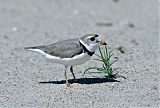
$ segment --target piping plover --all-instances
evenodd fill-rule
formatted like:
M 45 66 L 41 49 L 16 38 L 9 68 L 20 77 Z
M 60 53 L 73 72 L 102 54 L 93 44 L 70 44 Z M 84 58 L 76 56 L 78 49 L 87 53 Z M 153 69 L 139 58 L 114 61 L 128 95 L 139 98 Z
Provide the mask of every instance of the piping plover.
M 65 66 L 65 70 L 64 77 L 65 75 L 66 84 L 67 86 L 71 85 L 68 83 L 67 74 L 67 69 L 70 65 L 70 70 L 72 74 L 74 79 L 76 79 L 74 74 L 73 71 L 73 66 L 81 64 L 89 60 L 91 56 L 95 53 L 95 51 L 98 47 L 100 45 L 108 45 L 102 40 L 98 34 L 87 34 L 87 35 L 80 37 L 82 38 L 71 39 L 60 41 L 50 45 L 38 46 L 33 47 L 29 47 L 23 48 L 28 51 L 32 51 L 40 54 L 47 60 L 54 63 L 59 63 L 64 65 Z

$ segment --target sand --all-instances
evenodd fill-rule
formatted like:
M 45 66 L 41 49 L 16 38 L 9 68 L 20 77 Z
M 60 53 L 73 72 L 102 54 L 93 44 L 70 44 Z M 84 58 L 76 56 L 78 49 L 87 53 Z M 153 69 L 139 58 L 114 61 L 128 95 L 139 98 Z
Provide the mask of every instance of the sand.
M 56 108 L 102 108 L 106 107 L 135 108 L 157 108 L 160 103 L 159 71 L 160 59 L 159 57 L 160 53 L 159 43 L 158 10 L 158 0 L 89 0 L 21 0 L 0 0 L 0 108 L 43 108 L 47 107 Z M 85 69 L 91 66 L 101 66 L 101 63 L 93 60 L 97 56 L 93 56 L 90 61 L 86 62 L 85 64 L 74 67 L 74 71 L 75 75 L 78 80 L 77 82 L 72 82 L 70 89 L 65 86 L 64 75 L 64 66 L 62 65 L 47 62 L 38 54 L 24 51 L 22 47 L 50 44 L 61 40 L 80 37 L 89 33 L 97 33 L 103 35 L 103 39 L 107 41 L 109 50 L 113 50 L 114 56 L 119 58 L 119 61 L 113 65 L 114 68 L 119 67 L 118 74 L 126 77 L 126 79 L 118 78 L 116 82 L 109 81 L 92 74 L 92 75 L 81 76 Z M 125 53 L 122 53 L 116 48 L 121 47 Z M 68 71 L 68 77 L 73 80 L 71 73 Z

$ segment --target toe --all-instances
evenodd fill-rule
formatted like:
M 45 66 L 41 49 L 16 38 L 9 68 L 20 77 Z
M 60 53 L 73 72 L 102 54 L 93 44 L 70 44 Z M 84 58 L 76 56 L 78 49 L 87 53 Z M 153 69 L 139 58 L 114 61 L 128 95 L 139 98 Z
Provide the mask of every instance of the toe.
M 70 87 L 70 83 L 67 83 L 66 86 L 69 87 Z

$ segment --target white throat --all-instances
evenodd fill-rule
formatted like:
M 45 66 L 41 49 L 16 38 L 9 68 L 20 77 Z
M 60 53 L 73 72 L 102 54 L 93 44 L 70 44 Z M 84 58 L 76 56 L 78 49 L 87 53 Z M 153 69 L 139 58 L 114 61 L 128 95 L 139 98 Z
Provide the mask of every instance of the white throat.
M 81 43 L 82 44 L 91 52 L 95 52 L 95 51 L 98 47 L 98 43 L 90 44 L 88 45 L 84 43 L 80 38 L 79 40 Z

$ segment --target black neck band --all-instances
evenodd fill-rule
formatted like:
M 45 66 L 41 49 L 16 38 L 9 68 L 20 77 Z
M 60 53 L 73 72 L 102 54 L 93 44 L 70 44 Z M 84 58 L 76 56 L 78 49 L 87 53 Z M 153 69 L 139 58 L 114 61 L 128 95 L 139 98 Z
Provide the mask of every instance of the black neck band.
M 87 54 L 91 56 L 96 52 L 93 52 L 89 51 L 79 40 L 80 46 L 82 46 L 82 47 L 85 53 L 86 52 L 89 53 Z

